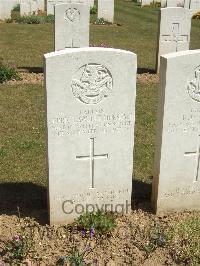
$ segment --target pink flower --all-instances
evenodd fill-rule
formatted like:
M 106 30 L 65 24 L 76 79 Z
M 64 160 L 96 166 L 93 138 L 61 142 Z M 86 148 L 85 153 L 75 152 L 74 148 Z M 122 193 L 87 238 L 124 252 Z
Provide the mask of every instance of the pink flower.
M 20 236 L 19 235 L 15 235 L 13 238 L 13 240 L 17 242 L 20 241 Z

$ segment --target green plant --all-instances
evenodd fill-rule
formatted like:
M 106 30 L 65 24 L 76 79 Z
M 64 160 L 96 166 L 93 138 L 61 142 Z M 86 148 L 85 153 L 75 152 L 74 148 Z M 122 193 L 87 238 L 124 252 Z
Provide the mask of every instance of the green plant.
M 44 18 L 39 16 L 33 15 L 29 15 L 31 16 L 23 16 L 16 18 L 16 22 L 20 23 L 21 24 L 43 24 L 44 22 Z
M 94 24 L 99 25 L 111 25 L 112 23 L 108 21 L 103 18 L 98 18 L 94 23 Z
M 198 11 L 198 12 L 194 14 L 192 18 L 195 19 L 200 19 L 200 11 Z
M 5 245 L 0 255 L 4 256 L 4 261 L 9 262 L 9 263 L 12 262 L 20 262 L 27 258 L 29 254 L 34 254 L 35 252 L 35 243 L 32 239 L 31 234 L 26 231 L 26 227 L 24 227 L 21 223 L 21 219 L 20 215 L 19 208 L 17 208 L 18 210 L 20 229 L 20 233 L 16 235 L 13 236 L 12 239 L 5 242 Z
M 19 74 L 17 72 L 16 68 L 13 66 L 9 65 L 9 64 L 4 62 L 3 59 L 0 59 L 0 83 L 7 82 L 5 81 L 12 80 L 20 80 Z
M 99 210 L 95 213 L 94 212 L 90 213 L 87 213 L 83 215 L 82 215 L 76 220 L 78 228 L 82 230 L 90 233 L 90 236 L 95 235 L 104 235 L 110 233 L 116 226 L 116 225 L 113 214 L 106 212 L 104 212 Z
M 169 250 L 170 253 L 175 262 L 179 263 L 183 263 L 187 265 L 194 265 L 192 266 L 200 265 L 200 217 L 196 216 L 198 217 L 189 218 L 182 221 L 178 223 L 173 224 L 167 231 L 166 234 L 167 242 Z
M 65 266 L 69 265 L 70 262 L 70 265 L 75 266 L 83 266 L 87 265 L 84 260 L 84 255 L 85 255 L 84 251 L 82 254 L 77 248 L 78 247 L 72 247 L 70 254 L 71 255 L 65 256 L 61 256 L 57 262 L 56 266 Z
M 4 21 L 7 23 L 12 23 L 13 21 L 13 19 L 11 18 L 9 18 Z
M 163 228 L 161 226 L 157 221 L 153 220 L 148 224 L 147 224 L 145 228 L 140 228 L 140 226 L 135 227 L 131 225 L 130 226 L 132 233 L 132 243 L 139 249 L 143 251 L 145 251 L 147 257 L 148 257 L 150 253 L 154 252 L 158 247 L 164 247 L 166 242 L 166 241 Z
M 144 249 L 147 253 L 148 254 L 152 253 L 153 251 L 157 249 L 157 247 L 161 247 L 165 246 L 166 241 L 163 230 L 160 225 L 160 224 L 154 221 L 150 227 L 148 240 L 146 244 L 145 246 L 144 244 Z
M 16 11 L 19 12 L 20 10 L 20 4 L 18 4 L 15 6 L 14 7 L 12 10 L 12 11 Z
M 161 7 L 161 3 L 159 2 L 153 1 L 155 2 L 151 2 L 150 5 L 150 7 L 156 7 L 154 8 L 158 7 Z
M 39 15 L 31 15 L 29 16 L 25 16 L 17 17 L 15 21 L 18 23 L 23 24 L 38 24 L 53 23 L 54 21 L 54 16 L 52 15 L 45 16 L 43 15 L 37 16 Z
M 97 6 L 95 5 L 92 7 L 90 7 L 90 14 L 97 14 Z
M 45 17 L 45 22 L 48 23 L 54 23 L 55 19 L 54 15 L 50 14 Z
M 28 235 L 24 234 L 20 235 L 15 235 L 11 240 L 7 242 L 5 247 L 4 252 L 8 254 L 9 259 L 15 259 L 20 261 L 27 257 L 28 254 L 34 251 L 34 243 L 30 238 Z

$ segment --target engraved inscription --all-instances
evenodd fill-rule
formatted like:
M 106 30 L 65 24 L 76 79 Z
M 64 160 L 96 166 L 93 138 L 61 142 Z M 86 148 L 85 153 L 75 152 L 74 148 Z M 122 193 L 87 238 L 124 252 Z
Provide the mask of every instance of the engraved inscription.
M 70 198 L 73 203 L 77 203 L 81 202 L 82 203 L 86 201 L 88 202 L 89 201 L 93 202 L 97 200 L 100 201 L 107 201 L 111 202 L 115 200 L 120 200 L 126 198 L 130 191 L 128 188 L 121 188 L 123 189 L 115 190 L 105 190 L 101 191 L 95 190 L 91 190 L 88 192 L 84 193 L 78 193 L 70 195 Z M 62 202 L 67 199 L 69 199 L 69 195 L 56 195 L 54 198 L 54 200 L 61 202 Z
M 75 77 L 72 81 L 71 86 L 73 94 L 78 100 L 85 104 L 97 104 L 103 100 L 105 98 L 109 96 L 112 91 L 113 85 L 113 81 L 112 76 L 110 72 L 107 68 L 102 65 L 98 64 L 86 64 L 79 69 L 75 75 Z
M 190 80 L 187 87 L 188 92 L 190 97 L 194 100 L 198 102 L 200 102 L 200 66 L 198 66 L 194 71 L 194 79 Z
M 94 188 L 94 160 L 97 159 L 106 159 L 108 158 L 108 154 L 102 154 L 96 155 L 94 152 L 94 138 L 90 138 L 90 154 L 86 156 L 76 156 L 76 159 L 79 160 L 89 160 L 90 162 L 90 174 L 91 184 L 91 188 Z
M 195 186 L 191 185 L 192 186 L 184 187 L 176 187 L 176 188 L 172 190 L 166 191 L 161 192 L 161 197 L 165 198 L 174 197 L 184 196 L 184 197 L 188 196 L 191 197 L 192 195 L 196 195 L 200 194 L 200 186 L 196 185 Z
M 194 157 L 196 158 L 196 162 L 195 177 L 195 182 L 197 182 L 198 181 L 200 164 L 200 135 L 198 136 L 197 151 L 185 152 L 185 156 Z
M 129 130 L 133 125 L 133 114 L 129 113 L 107 113 L 101 108 L 97 109 L 83 110 L 74 114 L 75 115 L 68 116 L 60 114 L 48 120 L 48 126 L 51 130 L 51 134 L 59 137 L 71 135 L 87 134 L 108 133 L 112 133 L 116 132 Z
M 200 134 L 200 109 L 194 108 L 192 110 L 186 114 L 184 114 L 179 117 L 178 116 L 178 121 L 170 122 L 168 123 L 168 127 L 167 129 L 168 133 L 175 133 L 180 132 L 187 133 L 194 132 L 198 134 L 199 132 Z
M 188 35 L 180 35 L 180 24 L 178 23 L 172 23 L 172 31 L 171 35 L 165 34 L 164 33 L 161 37 L 161 42 L 175 42 L 176 44 L 176 51 L 178 51 L 178 45 L 179 43 L 188 42 Z

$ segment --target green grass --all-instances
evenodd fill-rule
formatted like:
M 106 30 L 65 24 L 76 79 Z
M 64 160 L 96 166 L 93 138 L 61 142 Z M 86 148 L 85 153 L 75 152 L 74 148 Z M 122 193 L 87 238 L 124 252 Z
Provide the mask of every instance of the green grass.
M 136 111 L 135 137 L 135 146 L 134 151 L 135 149 L 134 160 L 134 179 L 149 183 L 151 182 L 152 174 L 152 168 L 154 156 L 154 149 L 155 127 L 156 119 L 157 103 L 158 83 L 138 83 L 137 86 Z
M 16 85 L 14 86 L 0 85 L 0 126 L 1 130 L 0 135 L 0 165 L 1 163 L 0 172 L 0 183 L 15 182 L 32 182 L 38 185 L 46 186 L 47 182 L 46 163 L 45 156 L 46 152 L 45 143 L 45 125 L 44 110 L 43 87 L 38 85 Z
M 32 182 L 38 185 L 47 186 L 47 177 L 45 156 L 46 152 L 45 137 L 45 118 L 44 95 L 44 88 L 39 85 L 0 85 L 0 130 L 0 161 L 1 165 L 0 170 L 0 182 Z M 138 180 L 149 182 L 149 178 L 152 174 L 154 131 L 155 116 L 157 96 L 157 90 L 158 84 L 154 83 L 147 84 L 138 84 L 137 93 L 136 116 L 136 131 L 135 136 L 136 140 L 135 147 L 135 175 Z
M 90 30 L 90 43 L 94 44 L 105 43 L 115 48 L 126 49 L 135 52 L 138 56 L 138 64 L 139 68 L 145 68 L 149 69 L 155 68 L 158 18 L 159 8 L 141 8 L 138 4 L 131 1 L 117 0 L 115 2 L 115 21 L 123 26 L 103 26 L 91 25 Z M 0 42 L 0 52 L 6 60 L 10 60 L 16 63 L 20 67 L 42 67 L 43 63 L 43 54 L 48 52 L 53 51 L 53 25 L 46 24 L 44 25 L 30 25 L 8 24 L 1 23 L 0 26 L 1 37 Z M 195 49 L 199 48 L 200 30 L 200 20 L 193 20 L 192 25 L 191 43 L 190 48 Z M 91 19 L 94 20 L 96 16 L 94 14 Z
M 200 217 L 196 216 L 197 217 L 191 217 L 177 223 L 175 223 L 170 227 L 166 233 L 166 234 L 168 241 L 169 251 L 173 258 L 177 263 L 184 263 L 184 265 L 191 265 L 195 266 L 200 265 Z

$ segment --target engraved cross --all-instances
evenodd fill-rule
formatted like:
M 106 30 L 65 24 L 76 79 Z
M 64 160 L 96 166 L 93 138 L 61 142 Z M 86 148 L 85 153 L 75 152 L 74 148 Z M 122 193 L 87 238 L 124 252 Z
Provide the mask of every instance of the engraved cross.
M 90 154 L 85 156 L 76 156 L 76 159 L 79 160 L 89 160 L 90 162 L 90 174 L 91 184 L 91 188 L 94 188 L 94 163 L 95 159 L 106 159 L 108 158 L 108 154 L 102 154 L 96 155 L 94 152 L 94 138 L 90 138 Z
M 196 158 L 196 169 L 195 178 L 195 182 L 197 182 L 199 178 L 200 168 L 200 135 L 198 136 L 197 151 L 187 152 L 185 152 L 185 156 L 195 156 Z
M 187 42 L 188 40 L 188 35 L 180 35 L 179 28 L 180 28 L 180 24 L 178 23 L 172 23 L 172 34 L 170 35 L 162 35 L 162 41 L 165 42 L 175 42 L 176 44 L 176 53 L 178 50 L 178 44 L 182 42 Z

